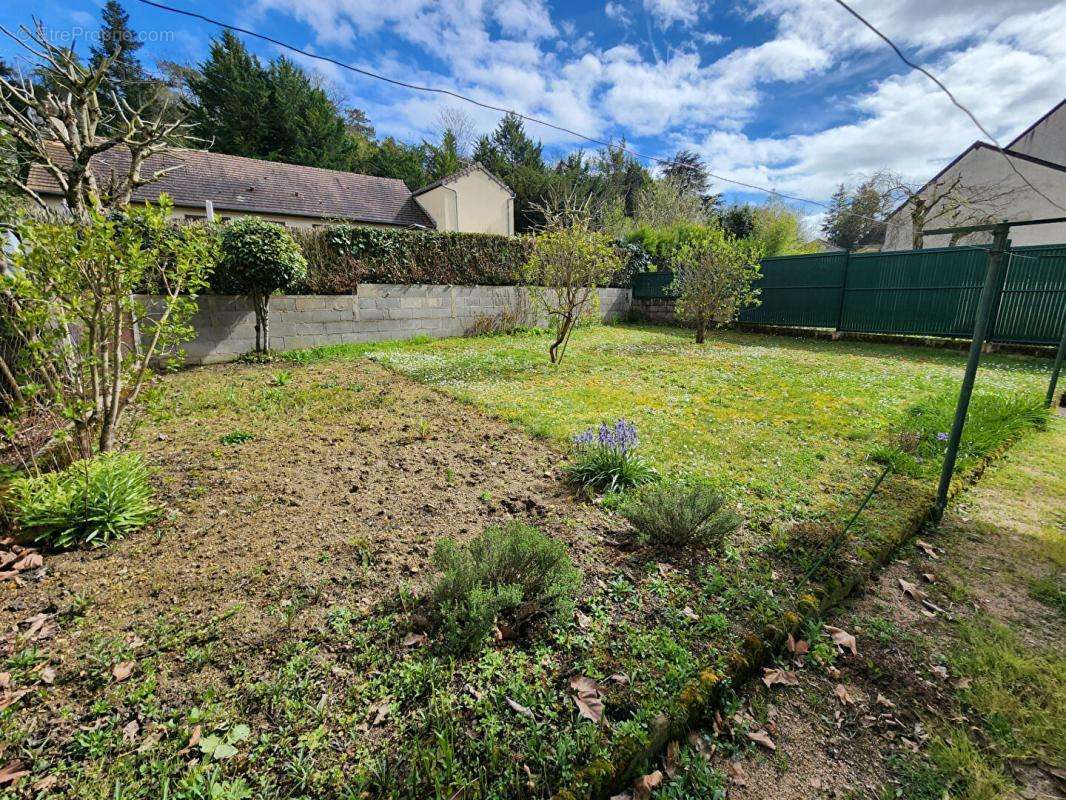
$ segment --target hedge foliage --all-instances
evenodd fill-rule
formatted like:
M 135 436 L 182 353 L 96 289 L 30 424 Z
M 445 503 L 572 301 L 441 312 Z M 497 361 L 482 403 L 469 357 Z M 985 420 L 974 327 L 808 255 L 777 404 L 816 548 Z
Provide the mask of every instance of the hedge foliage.
M 383 228 L 338 224 L 329 227 L 292 231 L 308 262 L 307 277 L 288 291 L 301 294 L 345 294 L 355 292 L 360 283 L 475 285 L 503 286 L 521 284 L 524 268 L 532 252 L 533 237 L 529 235 L 508 237 L 500 235 Z M 629 286 L 633 271 L 643 266 L 643 252 L 628 245 L 618 244 L 625 267 L 609 281 L 611 286 Z

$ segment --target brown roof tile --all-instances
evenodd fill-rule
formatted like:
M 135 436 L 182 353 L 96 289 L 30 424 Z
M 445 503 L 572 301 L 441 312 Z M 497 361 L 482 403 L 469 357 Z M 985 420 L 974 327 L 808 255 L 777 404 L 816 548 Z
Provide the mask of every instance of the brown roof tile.
M 153 201 L 165 191 L 177 206 L 201 207 L 210 199 L 216 211 L 238 211 L 247 213 L 274 214 L 408 226 L 435 227 L 434 222 L 415 200 L 403 181 L 334 170 L 267 161 L 198 150 L 175 148 L 149 158 L 141 174 L 148 174 L 165 166 L 178 166 L 157 182 L 137 188 L 134 193 L 134 201 Z M 94 158 L 90 164 L 99 181 L 106 182 L 111 174 L 123 174 L 129 162 L 129 152 L 123 147 L 116 147 Z M 30 171 L 29 186 L 41 194 L 59 194 L 58 186 L 45 169 L 36 164 Z M 66 154 L 57 142 L 53 157 L 59 164 Z

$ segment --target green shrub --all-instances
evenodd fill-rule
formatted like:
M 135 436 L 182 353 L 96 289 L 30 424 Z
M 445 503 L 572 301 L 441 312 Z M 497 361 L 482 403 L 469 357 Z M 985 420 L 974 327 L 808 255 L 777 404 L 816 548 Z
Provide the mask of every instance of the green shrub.
M 212 279 L 212 288 L 220 293 L 247 295 L 252 301 L 256 317 L 256 352 L 269 351 L 269 297 L 274 292 L 304 281 L 307 271 L 307 262 L 295 240 L 283 226 L 255 217 L 242 217 L 228 223 L 223 229 L 221 236 L 221 259 Z
M 602 423 L 598 429 L 588 429 L 574 438 L 575 456 L 565 470 L 567 480 L 586 494 L 614 492 L 646 484 L 657 479 L 657 472 L 636 451 L 638 440 L 635 425 L 620 418 L 612 428 Z
M 59 548 L 81 545 L 102 546 L 142 527 L 158 515 L 160 509 L 155 503 L 147 469 L 138 455 L 111 452 L 76 462 L 63 471 L 17 478 L 11 482 L 4 500 L 9 515 L 22 531 L 34 534 L 38 540 Z
M 1040 397 L 1008 394 L 975 393 L 972 397 L 959 448 L 956 471 L 965 472 L 983 459 L 1030 430 L 1047 426 L 1049 414 Z M 941 467 L 955 413 L 957 393 L 952 391 L 928 399 L 910 408 L 892 430 L 893 443 L 876 448 L 874 458 L 882 463 L 890 464 L 896 472 L 914 477 L 921 477 L 936 473 Z
M 619 510 L 635 529 L 643 543 L 673 547 L 704 547 L 718 552 L 722 549 L 725 537 L 737 529 L 741 521 L 737 514 L 725 508 L 726 498 L 705 483 L 695 482 L 668 481 L 643 487 L 623 502 Z
M 430 600 L 430 616 L 446 650 L 457 653 L 474 650 L 483 645 L 497 626 L 510 637 L 519 635 L 535 619 L 549 617 L 563 618 L 571 614 L 582 575 L 571 563 L 564 545 L 525 523 L 512 522 L 502 526 L 491 526 L 465 546 L 448 539 L 439 542 L 433 557 L 433 565 L 442 572 L 433 589 Z

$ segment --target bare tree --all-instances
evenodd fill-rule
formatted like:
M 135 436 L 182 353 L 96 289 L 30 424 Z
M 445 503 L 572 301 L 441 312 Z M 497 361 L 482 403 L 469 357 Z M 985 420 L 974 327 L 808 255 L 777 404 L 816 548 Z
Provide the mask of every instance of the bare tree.
M 27 77 L 0 76 L 0 122 L 7 129 L 19 164 L 40 164 L 55 181 L 71 214 L 84 220 L 91 210 L 127 206 L 135 189 L 159 179 L 176 166 L 144 173 L 146 159 L 188 138 L 188 126 L 183 118 L 174 118 L 167 105 L 152 111 L 149 104 L 135 108 L 111 90 L 108 112 L 103 109 L 99 98 L 110 67 L 122 50 L 90 67 L 82 64 L 72 48 L 60 48 L 51 43 L 39 21 L 32 30 L 23 26 L 17 34 L 0 25 L 0 31 L 29 52 L 42 67 L 49 80 L 42 86 L 34 86 Z M 97 177 L 90 168 L 91 160 L 116 148 L 125 150 L 108 177 Z M 19 170 L 10 181 L 43 209 L 44 199 L 27 183 L 25 170 Z
M 914 185 L 896 173 L 881 171 L 870 178 L 895 205 L 908 204 L 907 212 L 911 222 L 911 249 L 923 249 L 924 231 L 934 223 L 939 227 L 951 227 L 984 224 L 997 220 L 1010 205 L 1017 194 L 1017 187 L 998 183 L 982 183 L 969 181 L 961 174 L 933 181 L 928 185 Z M 951 234 L 948 246 L 956 246 L 964 234 Z
M 464 110 L 453 106 L 449 106 L 439 109 L 436 121 L 440 140 L 449 130 L 455 138 L 457 154 L 464 160 L 469 159 L 474 144 L 477 138 L 477 126 L 471 115 Z

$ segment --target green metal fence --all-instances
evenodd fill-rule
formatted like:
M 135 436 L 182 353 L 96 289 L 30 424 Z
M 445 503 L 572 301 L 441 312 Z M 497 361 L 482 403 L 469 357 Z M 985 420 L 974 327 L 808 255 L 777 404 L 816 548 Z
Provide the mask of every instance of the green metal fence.
M 837 252 L 763 259 L 759 283 L 761 305 L 741 311 L 740 321 L 748 324 L 824 328 L 855 332 L 936 336 L 968 338 L 973 329 L 974 317 L 988 258 L 987 247 L 956 247 L 906 251 L 852 254 Z M 1000 342 L 1058 344 L 1066 314 L 1066 244 L 1012 248 L 990 339 Z M 665 298 L 671 275 L 663 272 L 634 275 L 633 288 L 634 298 Z

